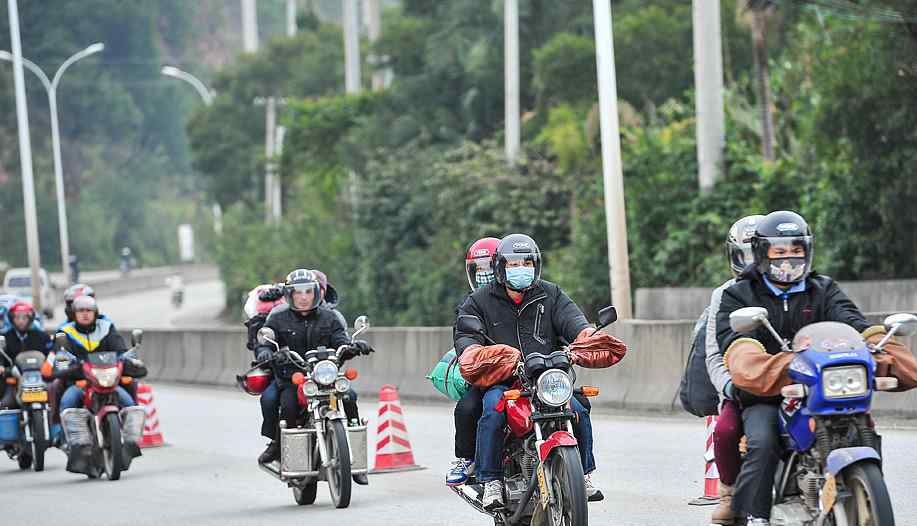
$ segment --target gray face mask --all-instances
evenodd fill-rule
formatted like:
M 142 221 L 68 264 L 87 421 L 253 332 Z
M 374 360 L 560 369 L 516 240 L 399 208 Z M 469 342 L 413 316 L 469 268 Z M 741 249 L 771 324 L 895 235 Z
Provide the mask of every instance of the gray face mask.
M 806 258 L 789 258 L 771 259 L 768 274 L 773 281 L 783 284 L 789 284 L 798 282 L 805 275 L 806 267 Z

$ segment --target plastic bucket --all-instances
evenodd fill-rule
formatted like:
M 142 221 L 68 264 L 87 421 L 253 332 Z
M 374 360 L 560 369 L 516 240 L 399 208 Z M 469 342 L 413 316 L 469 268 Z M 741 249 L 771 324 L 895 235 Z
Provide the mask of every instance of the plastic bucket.
M 17 409 L 13 410 L 4 410 L 0 411 L 0 443 L 18 442 L 20 438 L 20 419 L 21 411 Z

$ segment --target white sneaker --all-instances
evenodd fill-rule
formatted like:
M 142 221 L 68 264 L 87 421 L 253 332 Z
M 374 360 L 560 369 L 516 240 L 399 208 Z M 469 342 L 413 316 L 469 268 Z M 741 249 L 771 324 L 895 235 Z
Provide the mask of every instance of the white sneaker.
M 749 516 L 747 521 L 746 526 L 770 526 L 769 519 L 757 518 Z
M 488 481 L 484 483 L 484 494 L 482 500 L 483 507 L 488 510 L 497 509 L 503 507 L 503 481 L 495 480 L 493 481 Z
M 587 474 L 584 478 L 586 496 L 588 502 L 595 502 L 603 500 L 604 496 L 602 492 L 598 488 L 594 486 L 591 480 L 591 474 Z

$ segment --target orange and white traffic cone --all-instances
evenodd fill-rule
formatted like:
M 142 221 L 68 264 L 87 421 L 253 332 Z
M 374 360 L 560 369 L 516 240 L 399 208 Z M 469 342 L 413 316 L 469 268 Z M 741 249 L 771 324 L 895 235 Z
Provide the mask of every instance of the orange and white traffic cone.
M 146 417 L 143 428 L 143 435 L 140 447 L 143 448 L 164 446 L 163 436 L 160 430 L 157 411 L 153 399 L 152 387 L 147 384 L 139 383 L 137 391 L 137 396 L 139 403 L 143 406 Z
M 696 499 L 690 502 L 691 505 L 711 505 L 719 503 L 718 491 L 719 475 L 715 462 L 714 445 L 714 432 L 717 420 L 717 416 L 705 416 L 705 455 L 704 494 Z
M 415 463 L 396 386 L 385 385 L 381 388 L 379 398 L 378 423 L 376 437 L 376 445 L 375 464 L 370 473 L 380 473 L 405 471 L 425 469 Z

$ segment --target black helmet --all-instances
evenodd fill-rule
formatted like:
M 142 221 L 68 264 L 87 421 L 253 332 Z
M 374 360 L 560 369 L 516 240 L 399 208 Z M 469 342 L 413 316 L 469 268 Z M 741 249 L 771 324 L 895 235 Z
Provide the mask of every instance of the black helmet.
M 304 314 L 311 312 L 322 303 L 321 286 L 318 276 L 313 271 L 306 269 L 297 269 L 289 273 L 284 284 L 283 293 L 289 308 L 299 313 Z M 306 292 L 311 290 L 313 293 L 313 300 L 311 305 L 306 308 L 297 308 L 294 301 L 293 294 L 294 291 Z
M 755 264 L 759 272 L 775 283 L 785 285 L 797 283 L 805 279 L 811 272 L 813 257 L 813 237 L 805 219 L 793 211 L 775 211 L 767 215 L 758 225 L 754 236 L 751 241 Z M 788 251 L 785 257 L 771 259 L 768 254 L 771 247 L 780 247 L 788 249 L 792 247 L 802 247 L 805 251 L 804 257 L 792 256 Z
M 725 245 L 727 258 L 734 276 L 738 276 L 748 264 L 752 263 L 753 259 L 751 244 L 751 239 L 755 234 L 757 226 L 766 216 L 760 215 L 751 215 L 742 218 L 735 222 L 731 227 L 727 236 Z
M 523 234 L 510 234 L 501 240 L 494 255 L 493 269 L 497 282 L 513 290 L 520 291 L 525 290 L 540 279 L 542 268 L 542 259 L 539 247 L 531 237 Z M 524 276 L 513 277 L 511 270 L 508 277 L 507 272 L 508 262 L 531 262 L 532 266 L 526 265 L 518 268 L 533 268 L 530 281 Z

